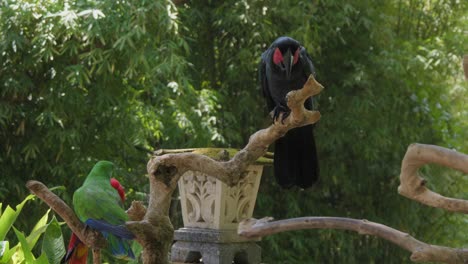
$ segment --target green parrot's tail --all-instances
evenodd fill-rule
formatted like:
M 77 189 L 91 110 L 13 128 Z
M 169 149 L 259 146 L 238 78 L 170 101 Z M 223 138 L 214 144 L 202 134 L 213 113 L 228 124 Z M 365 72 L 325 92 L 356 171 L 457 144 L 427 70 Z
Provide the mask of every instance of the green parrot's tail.
M 101 232 L 107 241 L 108 245 L 107 250 L 114 256 L 121 259 L 134 259 L 135 257 L 133 252 L 131 248 L 131 241 L 135 236 L 123 225 L 114 225 L 110 224 L 103 220 L 88 219 L 85 222 L 86 225 L 92 228 Z
M 108 245 L 107 249 L 111 254 L 117 258 L 122 259 L 130 260 L 131 259 L 135 259 L 135 256 L 131 248 L 131 240 L 124 239 L 113 235 L 106 232 L 102 232 L 107 241 Z

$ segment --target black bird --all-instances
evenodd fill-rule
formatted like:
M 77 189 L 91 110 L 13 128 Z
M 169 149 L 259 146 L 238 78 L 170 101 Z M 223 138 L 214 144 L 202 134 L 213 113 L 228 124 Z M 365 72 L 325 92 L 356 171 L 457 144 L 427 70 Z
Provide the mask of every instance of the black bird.
M 307 53 L 305 48 L 297 41 L 289 37 L 278 37 L 262 55 L 259 70 L 259 75 L 263 93 L 269 111 L 273 111 L 273 118 L 276 120 L 282 112 L 282 121 L 290 114 L 290 109 L 287 107 L 286 98 L 287 93 L 293 90 L 301 89 L 311 74 L 316 74 L 310 57 Z M 311 186 L 318 180 L 319 170 L 316 148 L 313 132 L 314 125 L 308 125 L 302 127 L 296 128 L 289 131 L 275 142 L 274 167 L 274 173 L 279 185 L 286 188 L 296 185 L 302 188 L 307 188 Z M 312 97 L 306 100 L 304 105 L 307 110 L 313 109 L 312 101 Z

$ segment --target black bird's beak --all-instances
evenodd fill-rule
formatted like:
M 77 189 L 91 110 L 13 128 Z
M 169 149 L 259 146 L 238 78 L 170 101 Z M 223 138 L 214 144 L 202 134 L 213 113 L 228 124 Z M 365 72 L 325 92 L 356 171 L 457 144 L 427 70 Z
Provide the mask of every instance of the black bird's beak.
M 284 70 L 285 70 L 287 79 L 290 79 L 291 77 L 292 68 L 293 64 L 294 57 L 290 49 L 288 49 L 283 56 L 283 62 L 285 67 Z

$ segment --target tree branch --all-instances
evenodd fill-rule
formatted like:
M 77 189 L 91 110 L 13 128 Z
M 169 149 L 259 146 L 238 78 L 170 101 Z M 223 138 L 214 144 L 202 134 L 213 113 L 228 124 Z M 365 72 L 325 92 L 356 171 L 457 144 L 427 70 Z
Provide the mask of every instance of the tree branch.
M 72 209 L 62 200 L 56 195 L 48 189 L 45 185 L 38 181 L 31 180 L 26 183 L 26 187 L 33 193 L 42 200 L 64 220 L 73 232 L 77 235 L 79 239 L 89 247 L 95 249 L 101 249 L 105 247 L 106 241 L 102 235 L 98 232 L 86 227 L 78 218 Z
M 261 237 L 282 232 L 289 231 L 307 229 L 330 229 L 351 230 L 363 235 L 371 235 L 379 237 L 389 241 L 408 251 L 412 252 L 411 260 L 415 262 L 440 262 L 456 264 L 468 263 L 468 249 L 457 249 L 427 244 L 416 239 L 408 234 L 384 225 L 368 221 L 349 218 L 331 217 L 302 217 L 271 222 L 272 218 L 256 219 L 243 220 L 239 225 L 238 230 L 239 235 L 251 238 L 256 237 Z
M 422 166 L 429 163 L 435 163 L 467 173 L 468 173 L 468 155 L 434 145 L 416 144 L 411 144 L 408 148 L 402 162 L 400 178 L 400 185 L 398 189 L 399 194 L 427 205 L 455 212 L 468 213 L 468 201 L 460 199 L 448 198 L 430 190 L 425 186 L 426 180 L 419 176 L 418 170 Z

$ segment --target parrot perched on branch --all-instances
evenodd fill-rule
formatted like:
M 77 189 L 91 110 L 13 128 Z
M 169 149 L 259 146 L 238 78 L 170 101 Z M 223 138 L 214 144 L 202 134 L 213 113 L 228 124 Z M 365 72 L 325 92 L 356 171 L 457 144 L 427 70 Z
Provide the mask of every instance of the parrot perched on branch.
M 278 37 L 262 55 L 259 67 L 259 76 L 263 94 L 269 111 L 272 111 L 274 120 L 282 117 L 282 121 L 290 114 L 290 110 L 287 105 L 286 97 L 287 93 L 293 90 L 301 89 L 306 82 L 310 74 L 316 74 L 310 57 L 303 46 L 297 41 L 289 37 Z M 318 180 L 319 174 L 319 167 L 315 141 L 313 133 L 314 125 L 309 125 L 289 130 L 283 137 L 278 139 L 275 143 L 274 164 L 274 173 L 279 185 L 286 188 L 296 185 L 302 188 L 307 188 L 311 186 Z M 312 97 L 306 100 L 304 104 L 305 108 L 309 110 L 313 109 Z
M 111 178 L 114 168 L 113 162 L 105 161 L 99 161 L 93 168 L 80 188 L 76 190 L 73 196 L 73 203 L 75 212 L 80 220 L 87 226 L 101 232 L 107 241 L 107 250 L 115 257 L 123 259 L 134 259 L 135 257 L 130 245 L 130 241 L 135 237 L 125 226 L 128 217 L 124 209 L 123 204 L 125 197 L 124 189 L 116 179 Z M 73 264 L 77 263 L 86 263 L 87 251 L 86 247 L 73 233 L 65 260 Z M 84 261 L 81 258 L 85 254 Z M 76 255 L 76 259 L 72 258 Z
M 75 233 L 72 233 L 69 243 L 68 247 L 67 252 L 62 261 L 62 263 L 75 264 L 87 264 L 88 250 L 89 249 L 78 237 Z M 122 202 L 122 204 L 124 203 L 126 198 L 124 188 L 117 179 L 111 177 L 110 182 L 111 186 L 117 191 Z

